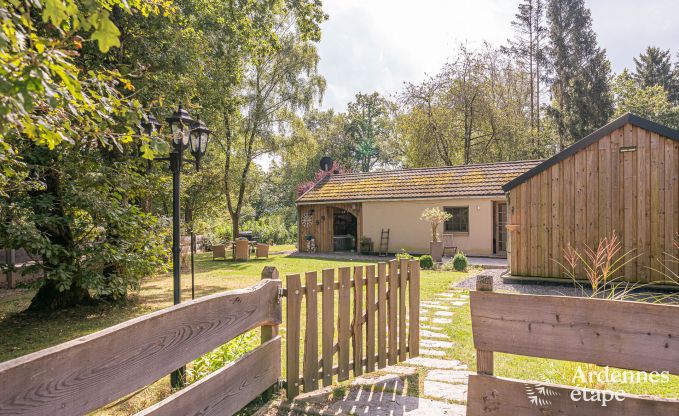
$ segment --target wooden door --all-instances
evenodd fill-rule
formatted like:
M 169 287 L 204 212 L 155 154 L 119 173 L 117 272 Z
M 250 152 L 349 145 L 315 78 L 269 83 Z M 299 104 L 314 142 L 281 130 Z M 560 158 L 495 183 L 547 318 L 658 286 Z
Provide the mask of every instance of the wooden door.
M 507 232 L 506 228 L 507 218 L 507 204 L 502 202 L 495 202 L 493 205 L 493 250 L 494 254 L 499 255 L 506 256 L 507 252 Z

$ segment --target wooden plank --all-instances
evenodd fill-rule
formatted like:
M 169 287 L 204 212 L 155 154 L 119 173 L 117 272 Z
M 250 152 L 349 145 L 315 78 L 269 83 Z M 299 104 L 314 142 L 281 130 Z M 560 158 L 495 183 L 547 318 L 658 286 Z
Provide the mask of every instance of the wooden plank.
M 281 313 L 277 298 L 280 281 L 268 280 L 248 288 L 211 295 L 145 315 L 80 338 L 0 364 L 0 408 L 7 414 L 25 415 L 32 414 L 68 415 L 87 413 L 151 383 L 246 331 L 264 325 L 276 325 L 281 323 Z
M 560 277 L 559 263 L 562 255 L 562 232 L 563 194 L 563 189 L 561 177 L 562 164 L 558 163 L 550 168 L 551 174 L 551 196 L 550 201 L 551 205 L 550 209 L 551 217 L 551 232 L 549 267 L 549 277 Z
M 279 325 L 263 325 L 260 329 L 260 336 L 261 344 L 264 344 L 279 335 Z M 274 266 L 265 266 L 261 273 L 261 280 L 267 280 L 272 279 L 279 280 L 279 272 Z M 274 386 L 270 386 L 262 395 L 262 399 L 266 401 L 271 400 L 275 391 Z M 278 303 L 280 309 L 280 298 Z
M 538 175 L 527 182 L 529 184 L 531 191 L 529 215 L 530 215 L 530 249 L 528 273 L 529 276 L 540 276 L 539 259 L 538 261 L 539 251 L 539 215 L 540 193 L 540 181 Z
M 397 316 L 398 306 L 398 261 L 394 259 L 388 262 L 389 273 L 388 276 L 388 363 L 392 365 L 397 363 L 397 349 L 398 345 L 397 341 L 398 327 Z
M 172 416 L 177 415 L 226 416 L 235 414 L 259 395 L 263 391 L 275 384 L 281 374 L 281 338 L 277 336 L 232 362 L 195 383 L 137 414 L 137 416 Z
M 568 247 L 575 248 L 574 232 L 575 226 L 575 185 L 574 174 L 575 158 L 571 157 L 561 162 L 564 169 L 564 180 L 563 213 L 562 247 L 565 251 Z M 562 251 L 558 261 L 564 263 L 564 252 Z M 566 271 L 562 269 L 562 277 L 566 277 Z
M 334 306 L 334 269 L 326 269 L 322 271 L 323 285 L 322 314 L 322 357 L 323 385 L 328 386 L 332 385 L 332 375 L 334 348 L 334 336 L 335 328 L 334 323 L 335 319 Z
M 575 232 L 574 247 L 581 255 L 585 256 L 587 241 L 587 203 L 587 163 L 586 150 L 581 150 L 575 154 L 574 180 L 575 184 L 574 192 L 575 216 L 574 230 Z M 576 269 L 576 278 L 585 278 L 584 268 L 580 263 Z
M 377 323 L 377 335 L 378 357 L 378 368 L 385 368 L 387 361 L 387 307 L 387 294 L 386 263 L 378 263 L 378 284 Z
M 367 357 L 366 368 L 367 373 L 375 371 L 375 364 L 376 346 L 375 342 L 376 320 L 376 308 L 375 303 L 376 299 L 375 292 L 375 286 L 376 282 L 375 277 L 375 265 L 367 265 L 365 270 L 366 272 L 366 308 L 367 312 L 366 317 L 366 353 Z
M 610 236 L 612 231 L 611 218 L 611 210 L 614 206 L 611 199 L 611 180 L 610 155 L 611 135 L 607 135 L 598 141 L 598 173 L 597 177 L 598 185 L 597 203 L 598 207 L 597 213 L 598 229 L 598 239 L 602 239 Z
M 317 276 L 317 272 L 307 272 L 305 275 L 306 289 L 306 318 L 303 367 L 304 381 L 304 391 L 309 392 L 317 389 L 319 385 L 318 374 L 318 364 L 319 360 L 318 347 L 318 305 L 317 296 L 318 298 Z
M 650 267 L 651 269 L 649 278 L 650 282 L 661 281 L 665 278 L 660 271 L 663 271 L 665 233 L 665 193 L 666 189 L 665 174 L 665 160 L 663 140 L 657 133 L 651 133 L 650 138 L 651 155 L 650 178 L 650 217 L 651 222 L 650 227 Z
M 624 191 L 623 187 L 624 181 L 624 155 L 620 153 L 620 149 L 623 145 L 624 128 L 620 128 L 611 134 L 610 162 L 611 170 L 610 174 L 611 180 L 610 190 L 611 208 L 611 231 L 614 231 L 622 244 L 624 240 L 624 211 L 625 207 L 624 200 Z M 618 278 L 624 275 L 624 269 L 612 276 Z
M 398 313 L 399 329 L 399 361 L 405 361 L 407 358 L 407 339 L 406 318 L 408 313 L 406 308 L 407 288 L 409 261 L 406 259 L 401 259 L 399 263 L 399 309 Z
M 518 276 L 517 269 L 517 263 L 520 250 L 521 252 L 520 233 L 519 229 L 512 231 L 508 231 L 509 251 L 508 255 L 510 272 Z M 513 225 L 520 224 L 519 219 L 519 212 L 517 209 L 517 202 L 520 202 L 521 187 L 516 187 L 509 192 L 508 199 L 508 210 L 509 222 L 507 223 Z
M 363 359 L 363 304 L 363 287 L 364 283 L 363 278 L 363 266 L 354 266 L 354 282 L 353 286 L 354 290 L 354 302 L 353 325 L 352 335 L 353 343 L 354 376 L 358 376 L 362 374 L 363 367 L 362 363 Z
M 545 383 L 528 382 L 523 380 L 515 380 L 484 375 L 470 375 L 469 380 L 469 386 L 467 402 L 467 415 L 474 416 L 490 415 L 497 416 L 532 416 L 559 415 L 596 416 L 635 416 L 639 415 L 672 416 L 679 414 L 679 401 L 670 399 L 652 398 L 622 394 L 618 397 L 622 400 L 615 400 L 611 391 L 607 392 L 605 404 L 601 400 L 595 401 L 588 401 L 582 400 L 582 388 L 573 393 L 574 387 Z M 547 400 L 539 404 L 532 402 L 527 393 L 527 388 L 534 392 L 540 387 L 548 389 L 552 394 L 543 398 Z M 572 399 L 571 393 L 576 397 L 581 397 L 577 401 Z M 588 395 L 596 390 L 587 390 Z
M 471 291 L 472 328 L 475 347 L 482 350 L 589 363 L 620 368 L 650 371 L 668 371 L 673 374 L 679 374 L 679 306 L 583 298 L 505 294 Z
M 586 148 L 586 176 L 587 180 L 586 189 L 587 200 L 586 219 L 586 244 L 591 248 L 595 250 L 599 242 L 598 220 L 599 215 L 598 202 L 598 145 L 592 144 Z
M 673 239 L 679 239 L 679 143 L 666 138 L 664 138 L 665 150 L 665 216 L 666 220 L 665 247 L 664 251 L 670 255 L 665 257 L 666 264 L 669 269 L 668 272 L 672 272 L 679 276 L 679 262 L 672 261 L 672 255 L 675 259 L 679 257 L 679 249 L 673 245 Z
M 338 269 L 339 275 L 339 285 L 340 283 L 338 302 L 338 362 L 339 368 L 338 381 L 343 381 L 349 379 L 350 341 L 350 295 L 351 291 L 350 282 L 350 271 L 349 267 L 342 267 Z
M 638 281 L 645 283 L 649 281 L 650 254 L 650 190 L 651 186 L 650 177 L 650 135 L 647 130 L 635 127 L 635 132 L 638 150 L 637 151 L 637 176 L 638 180 L 637 219 L 637 253 L 640 255 L 637 260 L 637 271 Z M 657 187 L 657 183 L 653 186 Z
M 541 258 L 541 265 L 542 275 L 548 277 L 550 276 L 551 251 L 551 241 L 550 237 L 551 233 L 551 174 L 549 170 L 542 173 L 541 178 L 541 190 L 540 194 L 541 198 L 541 227 L 540 232 L 542 249 Z
M 287 275 L 286 282 L 287 291 L 286 314 L 286 358 L 287 398 L 290 400 L 297 396 L 300 391 L 299 383 L 300 365 L 300 357 L 301 319 L 301 305 L 302 301 L 301 284 L 300 274 Z
M 531 205 L 532 189 L 529 181 L 519 185 L 523 188 L 522 192 L 521 221 L 522 239 L 521 237 L 522 244 L 525 249 L 523 251 L 523 255 L 521 259 L 521 265 L 520 272 L 522 276 L 529 276 L 531 271 L 530 264 L 530 258 L 532 250 L 531 237 L 531 216 L 530 209 Z
M 408 290 L 409 292 L 409 335 L 408 346 L 409 354 L 410 358 L 419 356 L 420 330 L 420 265 L 418 260 L 410 260 L 409 270 L 410 269 Z
M 491 375 L 494 373 L 494 355 L 493 350 L 483 349 L 476 348 L 476 367 L 477 373 Z M 481 274 L 477 276 L 476 283 L 476 291 L 487 292 L 493 292 L 493 275 Z
M 637 244 L 637 211 L 638 207 L 637 194 L 638 181 L 637 174 L 637 151 L 623 153 L 624 182 L 621 184 L 624 194 L 623 200 L 624 206 L 624 215 L 623 220 L 625 224 L 624 233 L 622 237 L 623 248 L 623 252 L 631 252 L 632 257 L 638 255 Z M 637 263 L 635 259 L 627 263 L 624 268 L 624 276 L 627 281 L 633 282 L 637 281 Z M 636 146 L 637 142 L 633 136 L 633 126 L 629 124 L 624 127 L 623 138 L 623 146 Z

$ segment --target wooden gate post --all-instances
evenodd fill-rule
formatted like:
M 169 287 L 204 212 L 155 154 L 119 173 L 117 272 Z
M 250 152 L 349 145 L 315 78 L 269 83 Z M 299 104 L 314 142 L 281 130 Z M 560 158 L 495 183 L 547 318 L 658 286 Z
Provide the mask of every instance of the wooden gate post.
M 493 351 L 486 351 L 476 349 L 477 357 L 477 373 L 480 374 L 493 375 L 494 369 L 494 360 Z M 493 276 L 486 274 L 478 274 L 476 282 L 476 291 L 493 291 Z
M 278 336 L 279 332 L 279 325 L 268 325 L 266 326 L 261 326 L 261 342 L 262 344 Z M 275 267 L 271 266 L 265 266 L 262 271 L 261 276 L 261 280 L 280 280 L 279 273 Z M 263 399 L 267 401 L 271 399 L 277 386 L 273 385 L 262 394 Z M 277 303 L 277 313 L 282 317 L 281 297 L 279 293 Z M 278 354 L 281 354 L 280 350 Z

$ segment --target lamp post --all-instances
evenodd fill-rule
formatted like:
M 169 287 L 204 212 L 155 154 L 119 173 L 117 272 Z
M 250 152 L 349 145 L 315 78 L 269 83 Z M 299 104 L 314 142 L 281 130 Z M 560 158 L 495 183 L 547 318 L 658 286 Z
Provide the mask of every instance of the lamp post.
M 181 303 L 181 271 L 180 267 L 181 257 L 180 214 L 180 182 L 182 165 L 186 161 L 183 156 L 184 150 L 189 149 L 194 158 L 196 170 L 199 170 L 200 160 L 206 152 L 210 131 L 198 117 L 195 121 L 180 104 L 178 109 L 166 120 L 169 126 L 172 148 L 169 157 L 157 159 L 169 161 L 173 177 L 173 242 L 172 247 L 173 269 L 173 300 L 175 305 Z M 141 125 L 147 135 L 151 136 L 159 134 L 161 125 L 153 115 L 148 114 Z M 177 388 L 184 386 L 185 366 L 171 373 L 171 386 Z

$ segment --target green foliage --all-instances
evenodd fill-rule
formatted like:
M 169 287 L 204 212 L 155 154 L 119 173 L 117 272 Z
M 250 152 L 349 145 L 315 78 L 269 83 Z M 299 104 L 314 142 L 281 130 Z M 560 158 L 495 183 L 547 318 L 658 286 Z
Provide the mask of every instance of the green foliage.
M 296 224 L 287 226 L 283 217 L 279 215 L 269 215 L 258 219 L 245 221 L 243 225 L 243 229 L 251 231 L 258 237 L 258 241 L 265 242 L 265 243 L 271 240 L 276 244 L 285 244 L 297 242 L 297 228 Z
M 615 78 L 613 86 L 613 91 L 615 95 L 615 116 L 619 116 L 628 112 L 644 117 L 673 128 L 679 128 L 679 105 L 673 106 L 669 101 L 667 91 L 660 85 L 641 87 L 629 72 L 626 70 Z
M 459 271 L 464 271 L 467 269 L 468 265 L 468 261 L 466 257 L 463 252 L 459 251 L 455 254 L 455 255 L 451 261 L 453 266 L 454 270 Z
M 434 265 L 434 263 L 433 258 L 429 255 L 424 255 L 419 258 L 420 266 L 423 269 L 433 269 Z
M 407 260 L 411 260 L 415 258 L 415 257 L 402 248 L 395 256 L 397 260 L 401 260 L 403 259 Z
M 393 162 L 394 147 L 389 140 L 393 135 L 393 119 L 394 105 L 378 94 L 379 93 L 375 92 L 371 94 L 356 93 L 355 101 L 348 104 L 345 124 L 345 131 L 350 144 L 351 162 L 348 166 L 355 166 L 363 172 L 368 172 L 379 164 L 387 165 Z
M 675 81 L 673 78 L 670 50 L 665 50 L 655 47 L 649 46 L 646 50 L 637 57 L 634 58 L 635 70 L 632 76 L 640 88 L 658 86 L 669 93 L 675 88 Z
M 237 337 L 225 344 L 195 360 L 192 367 L 189 372 L 188 377 L 189 383 L 193 383 L 201 379 L 239 358 L 256 347 L 259 333 L 255 329 Z
M 431 227 L 432 233 L 432 242 L 438 242 L 438 226 L 444 222 L 450 220 L 453 215 L 445 211 L 439 207 L 432 207 L 430 208 L 426 208 L 421 214 L 420 218 L 421 220 L 429 222 Z

